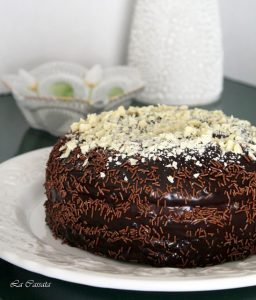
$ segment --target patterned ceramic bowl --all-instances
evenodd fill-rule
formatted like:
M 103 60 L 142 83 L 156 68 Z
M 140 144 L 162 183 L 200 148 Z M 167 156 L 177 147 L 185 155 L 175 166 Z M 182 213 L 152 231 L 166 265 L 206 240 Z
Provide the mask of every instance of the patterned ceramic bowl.
M 87 69 L 82 66 L 76 64 L 61 62 L 55 62 L 42 65 L 28 72 L 24 70 L 20 70 L 18 75 L 13 75 L 5 76 L 4 82 L 11 90 L 18 105 L 31 127 L 45 130 L 54 135 L 61 135 L 67 132 L 71 123 L 83 118 L 89 113 L 99 112 L 105 110 L 110 110 L 122 105 L 127 106 L 130 102 L 129 100 L 144 88 L 144 84 L 137 70 L 127 66 L 120 66 L 104 69 L 97 65 L 90 69 Z

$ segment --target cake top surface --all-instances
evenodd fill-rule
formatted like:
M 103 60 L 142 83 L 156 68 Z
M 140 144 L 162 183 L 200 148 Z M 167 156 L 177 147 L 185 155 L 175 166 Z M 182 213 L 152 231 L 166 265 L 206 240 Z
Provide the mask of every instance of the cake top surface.
M 81 152 L 85 154 L 98 147 L 116 151 L 124 156 L 132 157 L 137 156 L 155 160 L 162 156 L 178 156 L 185 152 L 193 155 L 193 153 L 202 154 L 208 149 L 214 147 L 218 147 L 221 151 L 221 156 L 224 156 L 226 152 L 233 152 L 235 156 L 244 155 L 248 155 L 252 160 L 256 160 L 256 127 L 252 126 L 250 122 L 236 118 L 232 116 L 227 116 L 221 111 L 209 111 L 197 108 L 189 109 L 185 106 L 178 107 L 174 106 L 159 105 L 157 106 L 129 107 L 127 110 L 121 106 L 115 111 L 103 112 L 100 114 L 90 114 L 85 120 L 83 119 L 71 125 L 71 133 L 67 134 L 67 142 L 59 149 L 62 153 L 60 158 L 66 158 L 76 147 L 80 147 Z M 132 164 L 136 164 L 136 159 L 130 159 Z

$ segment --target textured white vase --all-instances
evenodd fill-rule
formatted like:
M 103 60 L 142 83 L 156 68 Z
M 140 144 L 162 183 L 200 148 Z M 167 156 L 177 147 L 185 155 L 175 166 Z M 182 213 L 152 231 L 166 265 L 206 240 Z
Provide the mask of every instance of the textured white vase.
M 128 63 L 133 66 L 136 66 L 140 71 L 146 83 L 146 89 L 139 96 L 138 100 L 149 103 L 183 104 L 194 105 L 201 105 L 210 103 L 217 100 L 222 90 L 223 74 L 223 56 L 219 13 L 217 0 L 138 0 L 135 7 L 134 17 L 132 25 L 128 55 Z

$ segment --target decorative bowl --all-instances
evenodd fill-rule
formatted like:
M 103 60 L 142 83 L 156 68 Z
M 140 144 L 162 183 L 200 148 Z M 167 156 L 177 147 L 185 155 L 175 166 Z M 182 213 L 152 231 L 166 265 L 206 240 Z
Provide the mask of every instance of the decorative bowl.
M 145 87 L 138 71 L 134 68 L 126 66 L 117 66 L 112 68 L 102 69 L 98 64 L 90 69 L 77 64 L 62 62 L 54 62 L 41 65 L 30 71 L 20 70 L 18 75 L 9 75 L 4 77 L 3 82 L 12 92 L 17 104 L 31 127 L 48 131 L 52 134 L 57 136 L 65 134 L 69 130 L 70 124 L 84 117 L 89 113 L 93 113 L 113 109 L 121 105 L 128 106 L 131 100 Z

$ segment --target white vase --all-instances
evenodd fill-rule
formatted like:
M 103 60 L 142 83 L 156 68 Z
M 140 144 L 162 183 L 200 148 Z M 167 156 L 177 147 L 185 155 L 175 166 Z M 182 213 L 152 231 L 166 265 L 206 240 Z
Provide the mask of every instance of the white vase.
M 218 6 L 217 0 L 138 0 L 136 4 L 135 9 L 130 38 L 128 56 L 128 63 L 133 66 L 137 67 L 140 71 L 146 83 L 146 89 L 139 96 L 138 100 L 149 103 L 154 103 L 200 105 L 207 104 L 217 100 L 222 90 L 223 74 L 223 55 L 221 39 L 221 33 Z

